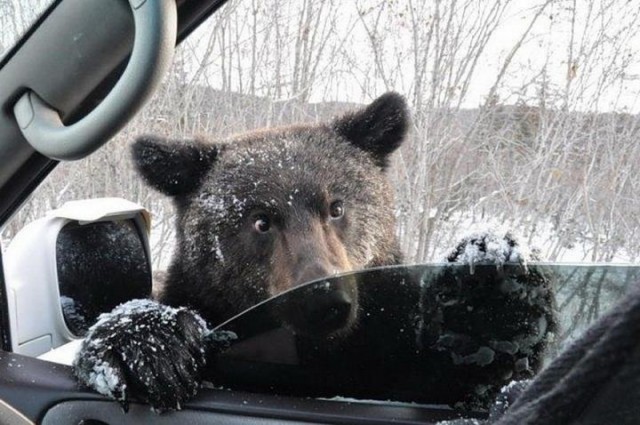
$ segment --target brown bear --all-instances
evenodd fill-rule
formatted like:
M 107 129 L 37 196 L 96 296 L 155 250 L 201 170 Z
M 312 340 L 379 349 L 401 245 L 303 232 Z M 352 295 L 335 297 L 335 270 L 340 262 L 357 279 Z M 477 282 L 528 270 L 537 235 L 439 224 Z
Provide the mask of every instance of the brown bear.
M 294 126 L 248 133 L 221 143 L 194 141 L 169 141 L 152 137 L 140 138 L 133 147 L 134 159 L 140 173 L 151 186 L 174 199 L 177 211 L 177 247 L 160 301 L 173 306 L 187 306 L 196 310 L 210 323 L 218 323 L 269 297 L 312 279 L 353 270 L 400 263 L 401 255 L 395 235 L 395 207 L 391 188 L 385 176 L 389 155 L 403 142 L 408 126 L 408 117 L 403 99 L 394 93 L 378 99 L 363 111 L 345 116 L 327 125 Z
M 225 141 L 211 142 L 198 140 L 178 141 L 149 136 L 140 138 L 132 147 L 136 166 L 147 183 L 175 201 L 177 245 L 159 301 L 135 301 L 116 308 L 111 314 L 102 316 L 90 330 L 75 361 L 75 374 L 87 385 L 126 404 L 131 394 L 159 409 L 177 408 L 197 391 L 206 359 L 206 338 L 211 336 L 208 329 L 261 302 L 311 280 L 361 269 L 398 264 L 403 260 L 395 233 L 395 203 L 386 173 L 392 153 L 404 142 L 409 125 L 408 112 L 403 97 L 388 92 L 363 109 L 321 125 L 301 125 L 250 132 Z M 294 312 L 285 318 L 300 335 L 312 333 L 326 336 L 342 332 L 348 340 L 348 331 L 358 317 L 362 296 L 354 285 L 338 285 L 310 302 L 302 316 Z M 491 380 L 491 393 L 507 382 L 503 376 Z M 437 365 L 429 364 L 426 370 L 437 370 Z M 419 301 L 420 292 L 410 296 Z

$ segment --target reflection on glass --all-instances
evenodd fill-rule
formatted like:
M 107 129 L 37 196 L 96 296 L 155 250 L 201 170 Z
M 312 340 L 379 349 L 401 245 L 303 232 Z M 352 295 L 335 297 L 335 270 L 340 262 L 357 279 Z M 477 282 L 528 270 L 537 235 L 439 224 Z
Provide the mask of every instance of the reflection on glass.
M 73 223 L 67 225 L 60 231 L 56 244 L 56 257 L 61 306 L 66 325 L 74 335 L 82 336 L 102 312 L 108 312 L 121 303 L 138 298 L 148 298 L 151 292 L 151 273 L 142 239 L 133 220 L 123 220 L 110 222 L 99 222 L 81 225 Z
M 640 275 L 640 267 L 529 264 L 523 265 L 477 265 L 472 269 L 463 265 L 429 265 L 373 269 L 307 284 L 260 304 L 217 328 L 231 333 L 235 337 L 230 346 L 209 361 L 215 384 L 237 389 L 309 396 L 336 396 L 429 403 L 444 403 L 469 408 L 486 407 L 500 388 L 513 380 L 530 378 L 569 340 L 574 338 L 617 300 Z

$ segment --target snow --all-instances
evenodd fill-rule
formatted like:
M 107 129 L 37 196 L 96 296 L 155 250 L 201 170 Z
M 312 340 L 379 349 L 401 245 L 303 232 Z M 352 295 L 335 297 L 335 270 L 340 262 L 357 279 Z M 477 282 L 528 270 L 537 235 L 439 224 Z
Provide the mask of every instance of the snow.
M 503 228 L 486 227 L 468 232 L 461 237 L 459 245 L 450 252 L 447 257 L 447 261 L 462 264 L 469 264 L 473 269 L 473 265 L 482 264 L 495 264 L 499 266 L 509 263 L 517 263 L 525 265 L 534 258 L 530 249 L 522 244 L 510 231 Z
M 485 421 L 483 421 L 476 419 L 465 419 L 461 420 L 455 419 L 457 420 L 449 421 L 441 421 L 436 423 L 436 425 L 481 425 L 485 424 Z
M 204 209 L 210 213 L 216 215 L 222 214 L 225 210 L 225 203 L 223 198 L 206 192 L 200 195 L 195 201 Z
M 139 376 L 128 376 L 128 380 L 139 386 L 151 387 L 156 380 L 161 386 L 166 372 L 177 370 L 188 373 L 193 367 L 194 372 L 204 365 L 204 352 L 203 337 L 209 332 L 203 319 L 195 313 L 183 316 L 178 314 L 189 312 L 185 307 L 175 308 L 163 305 L 148 299 L 137 299 L 117 306 L 112 312 L 101 314 L 96 323 L 90 328 L 82 345 L 73 362 L 74 370 L 80 381 L 102 394 L 112 397 L 126 405 L 127 382 L 124 381 L 124 370 L 133 370 L 141 372 Z M 180 389 L 179 394 L 170 406 L 159 404 L 160 408 L 176 408 L 185 395 L 194 391 L 197 386 L 196 377 L 185 375 L 182 379 L 192 379 L 194 384 Z M 153 363 L 161 351 L 166 351 L 174 364 L 170 367 L 163 361 Z M 188 356 L 179 359 L 170 356 L 184 352 L 181 342 L 192 347 Z M 185 319 L 190 317 L 196 320 L 186 327 Z M 190 329 L 182 336 L 183 329 Z
M 234 341 L 238 339 L 237 334 L 231 331 L 221 330 L 213 330 L 206 333 L 205 338 L 210 342 L 222 345 L 227 345 Z
M 428 258 L 416 259 L 418 263 L 441 259 L 449 255 L 451 246 L 459 240 L 461 236 L 471 233 L 491 229 L 503 232 L 507 229 L 520 241 L 524 241 L 531 248 L 531 252 L 544 261 L 568 263 L 576 263 L 593 262 L 592 257 L 596 235 L 588 234 L 582 234 L 569 241 L 557 228 L 552 219 L 531 219 L 524 217 L 510 219 L 506 222 L 497 218 L 484 216 L 479 222 L 478 212 L 471 209 L 452 213 L 446 220 L 438 220 L 436 232 L 433 237 L 436 245 L 433 252 Z M 637 262 L 637 255 L 622 248 L 611 255 L 597 258 L 597 261 L 602 261 L 613 264 L 627 264 Z M 599 235 L 600 240 L 606 239 L 606 235 Z M 407 249 L 408 255 L 413 250 Z
M 519 359 L 518 359 L 515 364 L 515 369 L 518 373 L 530 370 L 529 362 L 528 357 L 524 357 Z
M 490 345 L 492 349 L 498 352 L 502 352 L 513 355 L 517 353 L 520 348 L 518 343 L 513 341 L 490 341 Z
M 65 322 L 72 332 L 77 336 L 82 336 L 86 330 L 87 326 L 87 320 L 82 312 L 82 310 L 72 298 L 64 295 L 60 295 L 60 302 Z
M 458 365 L 463 364 L 476 364 L 479 366 L 486 366 L 490 364 L 494 361 L 495 357 L 495 351 L 488 347 L 484 346 L 479 348 L 476 352 L 465 356 L 458 355 L 454 352 L 451 352 L 454 364 Z
M 129 324 L 131 321 L 130 315 L 157 312 L 159 304 L 157 302 L 147 299 L 135 299 L 119 305 L 110 312 L 101 314 L 98 318 L 98 320 L 89 330 L 90 333 L 114 317 L 120 316 L 119 319 L 119 324 L 124 325 Z M 161 320 L 166 321 L 174 319 L 177 314 L 181 309 L 162 305 Z M 98 340 L 93 340 L 94 344 L 100 341 Z M 141 329 L 146 325 L 140 325 Z
M 89 374 L 88 384 L 99 393 L 110 397 L 119 399 L 123 397 L 123 393 L 126 389 L 126 384 L 122 384 L 120 395 L 115 393 L 120 383 L 120 380 L 115 370 L 106 362 L 99 362 L 101 361 L 95 363 L 93 369 Z
M 218 235 L 214 235 L 214 241 L 213 246 L 215 251 L 215 255 L 218 260 L 221 264 L 224 264 L 225 259 L 221 249 L 220 243 Z

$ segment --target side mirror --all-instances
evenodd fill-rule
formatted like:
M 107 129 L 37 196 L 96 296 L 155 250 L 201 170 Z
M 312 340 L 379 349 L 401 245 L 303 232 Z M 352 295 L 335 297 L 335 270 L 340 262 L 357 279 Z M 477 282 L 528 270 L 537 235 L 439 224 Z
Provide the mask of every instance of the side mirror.
M 8 295 L 12 350 L 23 355 L 37 356 L 81 337 L 101 313 L 109 311 L 119 304 L 135 298 L 148 298 L 151 294 L 152 285 L 149 243 L 150 218 L 148 212 L 136 204 L 117 197 L 70 202 L 51 212 L 45 217 L 31 223 L 19 232 L 11 242 L 5 254 L 5 273 Z

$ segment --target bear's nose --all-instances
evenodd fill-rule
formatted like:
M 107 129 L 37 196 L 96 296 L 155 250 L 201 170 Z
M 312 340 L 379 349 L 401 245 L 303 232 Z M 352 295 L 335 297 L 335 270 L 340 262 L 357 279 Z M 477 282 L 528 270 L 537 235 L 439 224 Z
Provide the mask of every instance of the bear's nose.
M 332 290 L 328 291 L 324 291 L 312 297 L 309 301 L 304 312 L 304 315 L 309 328 L 326 333 L 342 328 L 347 323 L 351 313 L 352 303 L 351 297 L 344 290 Z
M 294 286 L 298 286 L 304 283 L 323 278 L 330 276 L 331 274 L 330 268 L 319 262 L 313 262 L 302 267 L 296 275 L 294 279 Z

